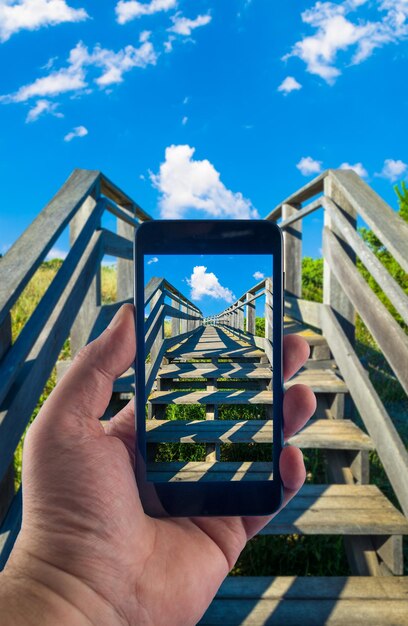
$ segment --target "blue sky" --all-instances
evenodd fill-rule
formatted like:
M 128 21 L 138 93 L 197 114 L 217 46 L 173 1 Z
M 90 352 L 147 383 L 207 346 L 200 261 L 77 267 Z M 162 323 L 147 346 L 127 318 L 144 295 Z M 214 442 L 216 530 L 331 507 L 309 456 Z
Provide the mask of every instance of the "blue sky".
M 280 201 L 325 169 L 350 164 L 396 209 L 396 200 L 392 185 L 408 176 L 406 143 L 408 0 L 346 0 L 339 2 L 248 0 L 116 0 L 101 2 L 86 0 L 0 0 L 0 61 L 2 77 L 0 95 L 0 133 L 2 202 L 0 212 L 0 251 L 5 252 L 76 167 L 100 169 L 154 217 L 263 217 Z M 321 217 L 316 213 L 305 220 L 304 255 L 320 256 Z M 67 236 L 58 242 L 59 250 L 67 251 Z

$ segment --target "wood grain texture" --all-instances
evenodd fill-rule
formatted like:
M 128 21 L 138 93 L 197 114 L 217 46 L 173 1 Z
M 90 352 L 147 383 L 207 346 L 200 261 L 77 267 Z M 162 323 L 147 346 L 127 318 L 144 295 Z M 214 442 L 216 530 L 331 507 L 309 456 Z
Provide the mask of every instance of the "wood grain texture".
M 378 298 L 355 267 L 349 260 L 334 235 L 325 228 L 323 239 L 323 249 L 325 257 L 337 278 L 343 285 L 343 289 L 369 329 L 405 391 L 408 393 L 408 338 L 402 329 Z
M 326 338 L 367 430 L 373 441 L 390 482 L 394 489 L 404 513 L 408 516 L 408 494 L 406 477 L 408 473 L 408 453 L 398 434 L 393 423 L 369 379 L 368 375 L 359 360 L 334 314 L 329 307 L 323 307 L 321 312 L 322 326 Z
M 30 279 L 57 239 L 88 195 L 94 191 L 98 184 L 100 172 L 96 171 L 76 169 L 62 187 L 5 255 L 0 261 L 0 325 Z
M 195 443 L 268 443 L 273 441 L 272 420 L 214 420 L 210 422 L 203 420 L 155 420 L 146 422 L 147 439 L 149 442 L 162 443 L 168 442 Z M 370 437 L 349 420 L 320 420 L 312 420 L 304 429 L 289 439 L 287 443 L 306 449 L 373 450 L 373 443 Z
M 227 578 L 223 583 L 210 607 L 200 621 L 198 626 L 283 626 L 351 626 L 407 626 L 408 581 L 406 577 L 397 577 L 390 579 L 365 577 L 246 577 L 235 576 Z

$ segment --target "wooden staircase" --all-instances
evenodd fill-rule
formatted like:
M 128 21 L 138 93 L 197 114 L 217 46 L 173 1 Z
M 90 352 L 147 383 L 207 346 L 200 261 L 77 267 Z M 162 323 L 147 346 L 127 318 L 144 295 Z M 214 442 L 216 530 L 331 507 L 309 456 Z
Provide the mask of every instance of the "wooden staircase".
M 228 576 L 200 623 L 207 626 L 236 625 L 408 625 L 408 576 L 404 576 L 403 537 L 408 535 L 408 453 L 354 349 L 355 311 L 359 313 L 403 388 L 408 391 L 408 338 L 362 278 L 355 266 L 357 255 L 392 302 L 404 321 L 408 324 L 408 299 L 356 232 L 356 218 L 359 214 L 385 245 L 404 270 L 408 272 L 408 226 L 353 172 L 329 170 L 280 204 L 267 218 L 280 221 L 285 241 L 285 332 L 303 334 L 312 349 L 309 360 L 285 387 L 301 382 L 310 386 L 317 396 L 317 411 L 308 425 L 288 442 L 306 450 L 321 450 L 326 462 L 326 483 L 317 485 L 309 470 L 307 483 L 283 511 L 262 531 L 262 535 L 342 536 L 350 568 L 350 577 Z M 5 564 L 21 524 L 21 492 L 14 493 L 11 465 L 14 451 L 69 332 L 73 354 L 107 325 L 120 305 L 132 297 L 132 237 L 137 224 L 149 218 L 136 203 L 99 172 L 77 171 L 0 263 L 0 480 L 0 570 Z M 255 334 L 255 300 L 265 296 L 265 318 L 271 303 L 268 278 L 256 285 L 204 327 L 198 308 L 163 278 L 155 278 L 146 286 L 145 301 L 151 312 L 146 323 L 146 338 L 152 357 L 146 369 L 149 416 L 147 427 L 149 468 L 159 480 L 214 480 L 222 476 L 236 480 L 252 480 L 269 475 L 269 464 L 261 460 L 242 461 L 233 457 L 235 448 L 260 450 L 272 442 L 270 352 L 267 339 Z M 56 278 L 18 339 L 11 343 L 10 309 L 66 224 L 70 224 L 72 248 Z M 324 303 L 309 302 L 301 298 L 301 219 L 320 208 L 324 211 Z M 101 306 L 98 270 L 103 254 L 118 256 L 118 303 Z M 163 443 L 204 446 L 201 460 L 168 462 L 158 460 Z M 110 407 L 103 419 L 107 419 L 134 394 L 133 373 L 131 369 L 116 381 Z M 370 479 L 370 453 L 377 452 L 399 505 L 399 510 Z M 169 405 L 200 406 L 202 419 L 169 419 Z M 114 214 L 119 222 L 117 234 L 99 227 L 103 210 Z M 252 407 L 253 418 L 240 419 L 242 408 Z M 58 362 L 58 376 L 64 372 L 70 361 Z M 171 337 L 165 336 L 165 320 L 171 319 Z

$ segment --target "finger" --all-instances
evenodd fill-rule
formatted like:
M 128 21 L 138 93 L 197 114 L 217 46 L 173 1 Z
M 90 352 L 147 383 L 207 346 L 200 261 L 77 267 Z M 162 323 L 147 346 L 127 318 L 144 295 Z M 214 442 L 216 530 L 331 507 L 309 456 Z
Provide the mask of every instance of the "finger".
M 295 384 L 285 392 L 283 402 L 284 428 L 284 437 L 285 441 L 299 431 L 307 422 L 316 410 L 317 403 L 315 395 L 308 386 L 301 384 Z
M 286 335 L 283 340 L 283 376 L 285 381 L 289 379 L 301 368 L 308 358 L 310 353 L 310 347 L 306 340 L 298 335 L 293 334 L 291 335 Z
M 135 449 L 135 423 L 134 398 L 132 398 L 118 413 L 107 422 L 105 429 L 105 433 L 109 436 L 118 438 L 124 443 L 129 453 L 131 460 L 134 461 Z
M 263 528 L 276 516 L 297 493 L 305 481 L 306 473 L 301 450 L 293 446 L 287 446 L 282 451 L 280 458 L 280 472 L 284 490 L 283 499 L 280 508 L 272 516 L 252 517 L 243 517 L 242 519 L 247 535 L 248 541 Z
M 102 416 L 111 398 L 114 380 L 129 368 L 134 359 L 135 353 L 135 338 L 133 306 L 128 304 L 121 307 L 107 328 L 100 337 L 86 346 L 78 353 L 69 369 L 48 399 L 36 421 L 40 423 L 46 421 L 55 422 L 54 418 L 58 414 L 58 427 L 61 428 L 61 420 L 65 420 L 66 425 L 85 427 L 85 432 L 92 422 L 101 430 L 101 426 L 96 420 Z

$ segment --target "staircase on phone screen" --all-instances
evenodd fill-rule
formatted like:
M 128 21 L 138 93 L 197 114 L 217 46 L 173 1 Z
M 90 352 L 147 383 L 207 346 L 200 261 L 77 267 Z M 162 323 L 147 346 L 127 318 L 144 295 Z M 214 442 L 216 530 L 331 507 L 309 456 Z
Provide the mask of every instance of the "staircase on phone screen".
M 367 224 L 404 272 L 408 272 L 408 226 L 354 171 L 328 170 L 275 208 L 266 218 L 278 222 L 284 233 L 285 297 L 285 333 L 300 333 L 310 344 L 310 358 L 285 387 L 303 382 L 317 395 L 317 411 L 305 428 L 287 441 L 305 451 L 307 480 L 300 492 L 261 533 L 276 536 L 282 545 L 291 537 L 342 536 L 349 569 L 347 576 L 308 575 L 306 564 L 302 572 L 285 572 L 299 575 L 229 576 L 200 622 L 204 625 L 392 625 L 408 625 L 408 571 L 403 559 L 404 536 L 408 535 L 408 452 L 381 398 L 381 388 L 370 381 L 373 368 L 355 338 L 356 313 L 364 323 L 377 355 L 374 363 L 408 392 L 408 298 L 355 229 L 357 217 Z M 6 562 L 21 525 L 21 490 L 14 492 L 13 455 L 55 364 L 59 378 L 71 361 L 57 361 L 66 337 L 71 337 L 71 355 L 105 328 L 123 302 L 132 301 L 133 234 L 140 222 L 152 219 L 129 197 L 98 171 L 77 170 L 0 262 L 0 569 Z M 151 279 L 144 296 L 150 313 L 146 321 L 146 340 L 151 355 L 145 371 L 148 399 L 147 435 L 149 468 L 161 480 L 252 480 L 267 477 L 270 467 L 260 454 L 272 441 L 271 338 L 256 335 L 255 305 L 263 304 L 262 318 L 270 319 L 272 302 L 270 278 L 263 279 L 217 316 L 206 320 L 197 306 L 163 277 Z M 18 297 L 63 230 L 69 225 L 71 248 L 55 278 L 17 339 L 12 342 L 10 312 Z M 302 298 L 302 221 L 315 210 L 323 213 L 323 304 Z M 100 264 L 105 254 L 117 257 L 117 303 L 101 304 Z M 104 421 L 126 403 L 134 391 L 133 373 L 131 369 L 118 379 Z M 392 316 L 361 273 L 363 265 L 392 304 L 396 313 Z M 370 467 L 379 458 L 385 476 L 370 482 Z M 101 226 L 103 217 L 109 213 L 117 218 L 117 233 Z M 324 480 L 313 473 L 316 454 L 325 464 Z M 182 460 L 186 443 L 195 460 Z M 174 450 L 176 460 L 165 458 L 164 450 Z M 194 406 L 193 419 L 186 414 Z

